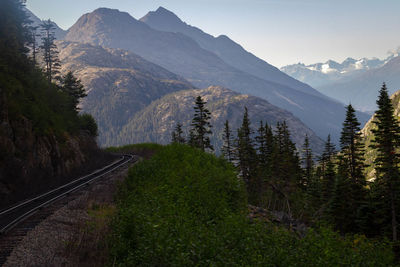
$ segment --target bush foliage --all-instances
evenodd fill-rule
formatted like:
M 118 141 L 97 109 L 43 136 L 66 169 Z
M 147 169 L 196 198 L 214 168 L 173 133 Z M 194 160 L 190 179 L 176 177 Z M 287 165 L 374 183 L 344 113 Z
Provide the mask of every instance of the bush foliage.
M 238 178 L 233 166 L 224 160 L 185 145 L 173 144 L 162 148 L 153 158 L 135 165 L 129 172 L 129 176 L 121 187 L 117 199 L 118 211 L 112 223 L 113 233 L 110 241 L 112 249 L 110 261 L 119 266 L 223 266 L 378 266 L 387 266 L 393 264 L 393 256 L 389 245 L 371 241 L 362 236 L 350 236 L 342 237 L 334 231 L 324 228 L 309 230 L 304 238 L 300 238 L 291 231 L 273 224 L 250 221 L 247 217 L 247 199 L 244 185 Z

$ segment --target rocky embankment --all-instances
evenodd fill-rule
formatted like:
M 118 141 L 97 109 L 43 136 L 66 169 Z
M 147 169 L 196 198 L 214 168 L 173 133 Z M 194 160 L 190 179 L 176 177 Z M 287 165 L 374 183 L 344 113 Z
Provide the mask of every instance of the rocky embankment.
M 110 160 L 107 155 L 99 153 L 99 149 L 94 138 L 87 133 L 82 131 L 76 135 L 72 135 L 68 133 L 36 133 L 30 119 L 21 116 L 18 120 L 9 120 L 7 112 L 3 108 L 0 119 L 0 208 L 4 207 L 14 202 L 31 196 L 58 185 L 66 181 L 68 176 L 71 178 L 99 165 L 104 164 L 105 161 Z M 92 162 L 92 159 L 96 159 L 96 162 Z

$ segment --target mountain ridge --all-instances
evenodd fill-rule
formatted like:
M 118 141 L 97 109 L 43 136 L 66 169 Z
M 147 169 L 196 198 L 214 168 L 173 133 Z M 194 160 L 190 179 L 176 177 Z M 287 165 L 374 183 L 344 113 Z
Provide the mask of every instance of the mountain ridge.
M 284 85 L 261 79 L 255 76 L 234 68 L 213 53 L 200 47 L 196 41 L 181 33 L 166 32 L 155 30 L 144 23 L 135 19 L 125 12 L 121 12 L 102 8 L 82 16 L 69 30 L 65 39 L 69 41 L 87 43 L 113 48 L 118 48 L 128 50 L 183 77 L 195 86 L 201 88 L 216 85 L 232 89 L 238 92 L 258 96 L 279 107 L 288 110 L 297 116 L 324 139 L 330 133 L 335 141 L 339 139 L 342 120 L 344 116 L 344 106 L 340 103 L 318 93 L 319 95 L 306 93 L 301 90 L 296 90 Z M 360 121 L 362 122 L 368 117 L 361 114 Z

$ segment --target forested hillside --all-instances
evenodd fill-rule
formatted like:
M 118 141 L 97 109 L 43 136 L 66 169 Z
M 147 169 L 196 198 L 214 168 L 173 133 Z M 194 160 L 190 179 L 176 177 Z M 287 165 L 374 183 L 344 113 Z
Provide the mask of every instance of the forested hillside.
M 32 52 L 32 38 L 27 17 L 22 6 L 22 1 L 6 0 L 1 2 L 0 15 L 0 87 L 0 200 L 1 206 L 6 205 L 9 201 L 37 193 L 43 189 L 58 184 L 63 178 L 88 161 L 91 155 L 97 154 L 101 157 L 96 144 L 97 126 L 93 119 L 88 115 L 79 115 L 76 105 L 75 86 L 80 85 L 75 81 L 62 76 L 56 80 L 57 72 L 56 60 L 52 61 L 44 71 L 37 65 Z M 52 44 L 52 38 L 50 34 L 44 41 L 47 45 L 44 49 L 51 59 L 56 59 Z
M 213 126 L 212 131 L 211 142 L 218 153 L 223 144 L 223 133 L 225 120 L 229 120 L 232 129 L 235 133 L 240 126 L 245 106 L 248 108 L 250 116 L 254 129 L 258 128 L 261 120 L 271 126 L 275 129 L 277 123 L 285 121 L 292 133 L 292 139 L 300 149 L 306 135 L 309 137 L 311 146 L 316 153 L 321 153 L 323 148 L 323 141 L 311 130 L 289 112 L 274 106 L 262 99 L 257 97 L 246 95 L 242 95 L 227 89 L 220 87 L 211 87 L 204 89 L 179 91 L 168 95 L 154 102 L 130 119 L 122 129 L 120 133 L 114 141 L 114 145 L 147 142 L 155 142 L 163 144 L 168 144 L 171 140 L 171 134 L 178 123 L 182 123 L 184 134 L 188 138 L 191 121 L 193 114 L 193 108 L 196 96 L 202 96 L 207 102 L 207 107 L 210 111 L 212 115 L 210 121 Z

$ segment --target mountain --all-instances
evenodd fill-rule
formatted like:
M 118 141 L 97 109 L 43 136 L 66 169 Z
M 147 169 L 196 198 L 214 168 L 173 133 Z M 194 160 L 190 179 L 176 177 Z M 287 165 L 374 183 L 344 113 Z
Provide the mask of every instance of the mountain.
M 344 103 L 351 103 L 357 109 L 371 114 L 376 108 L 375 102 L 377 98 L 379 89 L 383 82 L 386 82 L 391 93 L 393 93 L 400 88 L 400 58 L 397 53 L 392 53 L 388 58 L 381 60 L 376 58 L 370 59 L 363 58 L 359 60 L 349 58 L 341 63 L 330 61 L 309 65 L 305 65 L 300 63 L 283 67 L 282 70 L 288 74 L 311 85 L 322 93 Z
M 124 126 L 115 142 L 119 144 L 125 144 L 147 142 L 155 142 L 165 144 L 171 142 L 171 134 L 178 122 L 182 123 L 187 136 L 191 121 L 194 113 L 193 109 L 195 98 L 200 95 L 207 102 L 207 106 L 211 113 L 211 121 L 213 134 L 211 142 L 218 151 L 223 143 L 222 136 L 225 120 L 229 120 L 234 135 L 236 136 L 236 130 L 241 126 L 244 110 L 244 106 L 248 108 L 250 120 L 255 131 L 258 127 L 261 120 L 274 127 L 277 122 L 286 121 L 292 134 L 292 139 L 296 144 L 299 149 L 303 143 L 306 134 L 309 136 L 312 148 L 314 152 L 321 153 L 323 148 L 323 141 L 311 130 L 289 112 L 274 106 L 265 100 L 257 97 L 246 95 L 242 95 L 227 89 L 215 86 L 204 89 L 199 89 L 180 91 L 167 95 L 160 99 L 153 102 L 143 110 L 139 112 Z
M 366 162 L 368 165 L 367 172 L 368 170 L 367 178 L 372 179 L 375 177 L 374 161 L 376 156 L 376 151 L 370 148 L 369 147 L 369 146 L 374 138 L 374 134 L 372 133 L 372 129 L 376 128 L 375 124 L 373 122 L 375 118 L 374 114 L 370 119 L 365 125 L 361 131 L 363 136 L 365 140 L 366 150 L 365 156 L 366 160 Z M 394 108 L 394 114 L 396 118 L 400 121 L 400 90 L 395 92 L 395 93 L 391 95 L 391 101 Z
M 375 69 L 380 67 L 387 63 L 391 59 L 395 57 L 395 55 L 391 55 L 391 56 L 383 60 L 376 58 L 369 59 L 367 58 L 362 58 L 358 60 L 351 58 L 347 58 L 341 63 L 330 60 L 324 63 L 318 63 L 307 65 L 300 63 L 282 67 L 281 70 L 292 77 L 310 85 L 318 90 L 322 86 L 328 85 L 349 80 L 369 70 Z
M 197 87 L 203 88 L 213 85 L 219 85 L 241 93 L 249 94 L 264 98 L 272 104 L 290 111 L 298 117 L 319 135 L 324 137 L 331 133 L 334 140 L 338 140 L 342 122 L 344 118 L 344 107 L 339 103 L 311 89 L 309 93 L 300 88 L 294 89 L 288 86 L 268 81 L 232 67 L 215 54 L 200 47 L 196 41 L 182 33 L 164 32 L 153 29 L 146 24 L 133 18 L 127 13 L 105 8 L 101 8 L 84 15 L 68 30 L 65 40 L 109 47 L 129 50 L 141 56 L 145 59 L 180 75 Z M 367 116 L 359 114 L 360 122 L 366 120 Z
M 101 145 L 109 145 L 115 136 L 119 131 L 136 112 L 142 109 L 153 101 L 169 93 L 185 89 L 191 89 L 195 87 L 182 78 L 158 66 L 147 61 L 131 52 L 118 49 L 105 48 L 88 44 L 65 42 L 66 41 L 58 42 L 59 56 L 62 63 L 61 73 L 65 73 L 70 70 L 81 80 L 87 90 L 88 96 L 82 101 L 81 106 L 82 110 L 93 115 L 98 123 L 100 135 L 99 140 Z
M 384 81 L 387 85 L 390 93 L 392 94 L 400 88 L 400 57 L 396 56 L 380 67 L 368 70 L 352 78 L 352 79 L 319 87 L 320 91 L 330 96 L 344 101 L 351 102 L 357 109 L 372 113 L 376 108 L 376 101 L 379 90 Z
M 316 90 L 305 84 L 289 76 L 278 69 L 252 54 L 248 52 L 241 46 L 233 41 L 227 35 L 221 35 L 215 38 L 215 37 L 202 31 L 201 29 L 188 25 L 172 12 L 162 7 L 161 7 L 154 11 L 150 12 L 142 18 L 140 20 L 156 30 L 167 32 L 181 33 L 195 40 L 202 48 L 214 53 L 215 54 L 227 63 L 237 69 L 248 73 L 262 79 L 288 86 L 294 89 L 310 94 L 314 94 L 320 96 Z
M 37 31 L 39 34 L 40 32 L 40 25 L 42 24 L 42 20 L 39 18 L 28 9 L 26 8 L 24 8 L 25 13 L 27 14 L 32 23 L 31 26 L 39 27 Z M 67 32 L 59 27 L 55 22 L 52 22 L 52 23 L 55 28 L 54 32 L 55 34 L 56 39 L 60 40 L 64 38 Z

